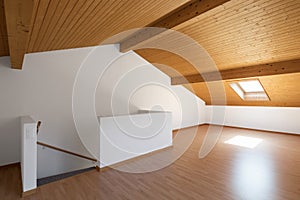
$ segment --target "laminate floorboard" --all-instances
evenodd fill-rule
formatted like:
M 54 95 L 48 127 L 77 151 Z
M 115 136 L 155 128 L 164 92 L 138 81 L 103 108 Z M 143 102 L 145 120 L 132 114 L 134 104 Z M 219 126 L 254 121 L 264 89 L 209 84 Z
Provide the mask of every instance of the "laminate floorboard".
M 187 199 L 204 200 L 300 200 L 300 136 L 281 134 L 259 131 L 225 127 L 219 140 L 212 152 L 202 160 L 198 158 L 199 150 L 204 138 L 208 126 L 199 126 L 197 135 L 192 144 L 182 157 L 172 164 L 160 170 L 152 172 L 139 174 L 133 174 L 110 169 L 103 172 L 91 171 L 39 187 L 37 193 L 23 199 L 30 200 L 94 200 L 98 199 L 109 200 L 157 200 L 168 200 L 172 199 L 183 200 Z M 18 166 L 0 167 L 0 199 L 10 200 L 19 199 L 20 187 L 20 170 Z M 262 139 L 262 141 L 257 147 L 252 149 L 223 143 L 234 136 L 244 136 Z M 183 134 L 190 129 L 184 129 L 180 134 Z M 172 151 L 171 148 L 165 151 Z

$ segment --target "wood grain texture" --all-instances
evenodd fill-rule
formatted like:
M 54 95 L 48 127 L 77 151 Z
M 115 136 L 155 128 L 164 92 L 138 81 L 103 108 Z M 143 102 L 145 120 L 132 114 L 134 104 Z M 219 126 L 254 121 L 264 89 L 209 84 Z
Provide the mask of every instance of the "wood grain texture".
M 191 75 L 186 76 L 182 76 L 172 77 L 171 80 L 172 85 L 179 85 L 191 83 L 206 82 L 225 80 L 238 79 L 250 78 L 267 76 L 276 75 L 287 74 L 300 73 L 300 59 L 295 60 L 285 61 L 280 62 L 264 64 L 253 66 L 243 67 L 217 71 L 215 72 L 208 72 L 200 74 L 199 73 Z
M 148 25 L 148 27 L 159 27 L 167 29 L 170 29 L 181 24 L 198 16 L 208 11 L 229 1 L 230 0 L 194 0 L 190 2 L 173 11 L 167 15 Z M 143 30 L 139 31 L 126 38 L 120 42 L 120 51 L 123 52 L 136 49 L 134 48 L 140 44 L 138 43 L 144 42 L 161 33 L 165 31 L 162 29 L 154 31 Z
M 18 59 L 14 59 L 12 55 L 12 64 L 20 68 L 24 53 L 47 51 L 98 45 L 111 36 L 129 29 L 150 26 L 167 27 L 180 32 L 189 36 L 206 49 L 215 62 L 219 70 L 226 70 L 300 59 L 299 49 L 300 43 L 300 1 L 290 0 L 219 0 L 215 1 L 209 0 L 194 1 L 186 0 L 155 0 L 147 1 L 131 0 L 127 1 L 119 0 L 112 1 L 88 0 L 0 0 L 0 8 L 4 1 L 10 4 L 26 5 L 26 10 L 33 1 L 32 14 L 32 27 L 28 26 L 28 12 L 23 12 L 21 8 L 18 12 L 7 11 L 7 17 L 9 30 L 21 30 L 21 38 L 13 35 L 20 32 L 15 31 L 9 36 L 11 45 L 7 45 L 6 26 L 2 22 L 4 14 L 0 9 L 0 25 L 1 32 L 0 45 L 0 55 L 8 55 L 8 47 L 13 51 Z M 160 63 L 164 65 L 154 64 L 161 70 L 172 77 L 180 75 L 189 76 L 199 72 L 206 73 L 207 69 L 196 69 L 184 59 L 165 51 L 150 49 L 136 51 L 141 56 L 152 63 Z M 281 77 L 280 81 L 284 85 L 275 90 L 267 89 L 267 93 L 275 94 L 284 96 L 271 99 L 271 103 L 257 102 L 252 105 L 298 106 L 297 100 L 284 98 L 287 96 L 299 98 L 297 89 L 292 85 L 298 85 L 299 80 L 294 80 L 290 83 L 288 78 Z M 204 86 L 193 86 L 197 95 L 205 100 L 207 104 L 211 103 L 209 94 Z M 226 89 L 226 93 L 229 105 L 249 105 L 249 103 L 233 99 L 235 95 L 228 95 L 232 92 Z M 294 88 L 288 94 L 280 90 L 286 87 Z M 129 35 L 126 34 L 113 41 L 116 42 L 120 41 Z M 199 59 L 199 55 L 194 55 L 194 52 L 189 52 L 195 59 Z M 24 13 L 27 14 L 24 21 L 20 20 Z M 25 36 L 29 34 L 29 40 L 27 46 Z M 186 47 L 178 45 L 175 49 L 183 49 Z M 22 27 L 26 29 L 24 34 Z M 181 10 L 180 16 L 177 14 Z
M 32 22 L 32 15 L 35 5 L 36 1 L 32 0 L 4 0 L 4 4 L 6 20 L 9 48 L 11 63 L 12 68 L 17 69 L 22 69 L 24 55 L 26 52 L 27 46 L 29 39 Z
M 232 0 L 226 3 L 176 26 L 172 29 L 183 33 L 192 38 L 202 46 L 211 56 L 219 70 L 225 70 L 262 65 L 273 63 L 300 59 L 299 49 L 300 45 L 300 1 L 286 0 L 256 0 L 246 0 L 242 1 L 238 0 Z M 220 96 L 226 93 L 228 105 L 291 106 L 299 106 L 299 94 L 298 89 L 300 80 L 298 75 L 290 75 L 292 76 L 268 77 L 262 79 L 270 80 L 266 89 L 267 93 L 272 95 L 271 102 L 245 102 L 237 99 L 236 95 L 232 93 L 231 88 L 225 87 L 225 91 L 221 91 L 217 89 L 213 92 L 215 96 Z M 172 53 L 155 49 L 142 49 L 135 51 L 140 55 L 172 78 L 180 75 L 187 76 L 197 74 L 210 72 L 204 68 L 197 69 L 184 59 Z M 205 84 L 192 84 L 194 92 L 208 104 L 211 104 L 210 94 Z M 277 86 L 280 80 L 280 86 L 276 88 L 271 87 L 271 80 Z M 196 59 L 198 57 L 192 52 L 187 52 Z M 184 49 L 184 46 L 178 46 L 177 49 Z M 288 92 L 284 88 L 291 88 Z
M 232 128 L 224 128 L 218 143 L 210 154 L 204 159 L 198 159 L 198 153 L 208 127 L 209 126 L 200 126 L 197 135 L 192 144 L 182 157 L 170 166 L 154 172 L 141 174 L 133 174 L 121 172 L 112 169 L 100 173 L 95 170 L 39 187 L 37 193 L 23 199 L 30 200 L 38 200 L 54 199 L 59 200 L 74 199 L 79 200 L 106 199 L 110 200 L 137 199 L 171 199 L 220 200 L 245 199 L 250 200 L 265 199 L 280 200 L 285 199 L 294 200 L 298 200 L 300 195 L 300 151 L 298 147 L 300 140 L 299 136 L 290 135 Z M 0 167 L 0 199 L 13 200 L 20 199 L 17 195 L 20 182 L 19 168 L 9 168 L 2 171 Z M 259 138 L 264 140 L 255 149 L 251 149 L 225 144 L 224 141 L 238 135 Z M 183 132 L 176 134 L 184 134 L 190 129 L 184 129 Z
M 257 1 L 249 0 L 239 1 L 241 0 L 232 0 L 205 13 L 172 28 L 175 30 L 185 34 L 193 39 L 206 49 L 213 59 L 220 70 L 270 63 L 288 60 L 299 59 L 300 57 L 298 50 L 300 45 L 300 39 L 299 35 L 300 31 L 300 2 L 291 0 L 267 0 L 269 1 L 261 0 Z M 198 72 L 188 63 L 172 54 L 158 50 L 139 50 L 138 53 L 147 60 L 159 63 L 165 63 L 169 66 L 177 70 L 184 75 L 190 75 Z M 176 48 L 183 48 L 181 45 Z
M 7 33 L 6 22 L 4 8 L 4 0 L 0 0 L 0 56 L 7 56 L 9 55 L 8 38 Z
M 26 52 L 35 52 L 64 49 L 99 45 L 104 40 L 120 32 L 135 28 L 143 27 L 164 16 L 175 9 L 190 1 L 188 0 L 155 0 L 147 1 L 131 0 L 127 1 L 119 0 L 112 1 L 90 0 L 60 0 L 36 0 L 39 2 L 36 10 L 35 19 L 28 47 Z
M 223 84 L 224 88 L 217 86 L 217 82 L 201 83 L 190 84 L 188 85 L 183 85 L 206 102 L 206 104 L 211 105 L 212 103 L 212 97 L 215 105 L 228 105 L 259 106 L 270 106 L 293 107 L 300 107 L 300 89 L 299 91 L 300 83 L 300 73 L 292 74 L 260 77 L 258 78 L 265 90 L 271 101 L 245 101 L 240 98 L 233 90 L 229 85 L 230 81 L 221 81 L 220 84 Z M 226 103 L 224 104 L 223 99 L 224 93 L 226 98 Z M 246 79 L 237 79 L 240 80 L 248 80 Z M 236 79 L 232 81 L 237 81 Z
M 191 37 L 204 47 L 213 58 L 219 69 L 227 69 L 245 66 L 249 66 L 286 60 L 299 59 L 300 33 L 300 2 L 291 0 L 260 0 L 256 1 L 252 0 L 231 0 L 221 6 L 182 24 L 173 29 L 183 33 Z

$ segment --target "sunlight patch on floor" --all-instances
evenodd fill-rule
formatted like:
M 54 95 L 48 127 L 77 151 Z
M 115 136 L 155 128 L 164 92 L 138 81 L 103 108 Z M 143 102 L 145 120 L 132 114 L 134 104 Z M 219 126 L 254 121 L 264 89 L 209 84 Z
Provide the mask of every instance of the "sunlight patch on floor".
M 224 143 L 228 144 L 235 145 L 248 148 L 254 148 L 258 145 L 264 140 L 262 139 L 257 138 L 242 136 L 236 136 L 230 139 L 225 141 Z

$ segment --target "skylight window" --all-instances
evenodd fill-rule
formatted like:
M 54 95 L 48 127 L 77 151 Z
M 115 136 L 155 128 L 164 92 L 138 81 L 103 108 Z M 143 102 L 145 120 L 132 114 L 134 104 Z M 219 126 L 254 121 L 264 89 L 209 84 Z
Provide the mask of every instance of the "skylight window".
M 250 137 L 242 136 L 236 136 L 232 138 L 224 142 L 224 143 L 228 144 L 235 145 L 248 148 L 254 148 L 258 145 L 263 141 L 262 139 Z
M 246 92 L 264 92 L 264 90 L 262 86 L 258 80 L 250 80 L 248 81 L 240 81 L 238 82 L 242 89 Z
M 264 89 L 259 81 L 259 80 L 254 80 L 239 81 L 230 83 L 231 88 L 238 94 L 241 99 L 249 101 L 268 101 L 269 99 L 269 98 Z

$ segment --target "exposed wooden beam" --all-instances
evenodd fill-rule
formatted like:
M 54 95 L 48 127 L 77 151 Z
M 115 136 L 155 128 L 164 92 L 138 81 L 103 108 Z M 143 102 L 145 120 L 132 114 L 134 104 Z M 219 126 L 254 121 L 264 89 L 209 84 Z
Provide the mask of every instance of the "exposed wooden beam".
M 8 38 L 7 37 L 7 30 L 5 18 L 4 7 L 4 0 L 0 0 L 0 56 L 9 56 Z
M 150 24 L 146 27 L 159 27 L 169 29 L 181 24 L 184 22 L 194 18 L 212 9 L 229 1 L 230 0 L 194 0 L 189 3 L 182 6 L 174 11 L 168 15 L 162 18 L 157 21 Z M 134 50 L 136 46 L 141 43 L 146 41 L 165 31 L 161 29 L 159 30 L 144 30 L 138 31 L 132 35 L 131 35 L 120 42 L 120 51 L 125 52 L 130 50 Z
M 30 34 L 29 34 L 32 22 L 32 15 L 34 4 L 37 2 L 34 0 L 4 0 L 4 4 L 6 20 L 8 37 L 9 49 L 11 60 L 11 64 L 12 68 L 17 69 L 22 69 L 23 60 L 25 55 Z
M 239 68 L 224 70 L 219 71 L 215 72 L 210 72 L 201 74 L 196 74 L 185 76 L 180 76 L 171 78 L 172 85 L 178 85 L 190 83 L 210 82 L 213 81 L 226 80 L 237 79 L 257 77 L 275 75 L 295 73 L 300 73 L 300 59 L 296 59 L 298 60 L 294 60 L 272 63 L 259 65 L 243 67 Z

